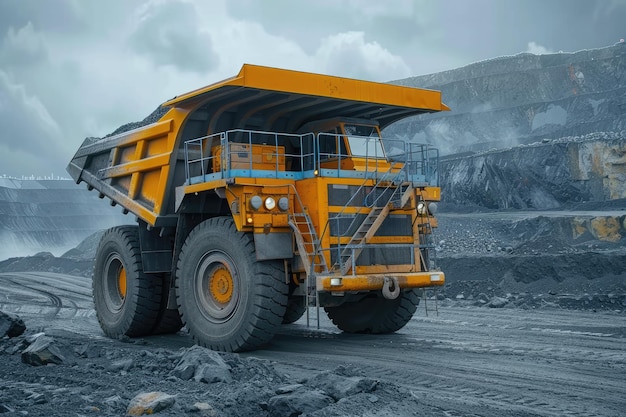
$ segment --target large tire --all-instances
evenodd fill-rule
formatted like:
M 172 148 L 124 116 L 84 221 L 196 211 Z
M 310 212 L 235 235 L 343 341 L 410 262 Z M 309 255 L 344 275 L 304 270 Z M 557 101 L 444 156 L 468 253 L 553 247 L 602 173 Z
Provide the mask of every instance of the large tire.
M 178 332 L 183 326 L 183 324 L 178 310 L 164 309 L 161 316 L 153 330 L 152 333 L 156 335 L 163 334 L 170 334 Z
M 156 324 L 153 330 L 152 334 L 170 334 L 178 332 L 183 326 L 183 324 L 177 309 L 167 309 L 169 291 L 166 291 L 165 287 L 169 282 L 168 278 L 170 274 L 160 274 L 159 277 L 163 288 L 159 316 Z
M 97 317 L 102 329 L 107 336 L 117 338 L 124 335 L 130 337 L 145 336 L 151 334 L 156 324 L 159 313 L 161 301 L 161 281 L 143 273 L 138 231 L 137 226 L 122 226 L 109 229 L 104 233 L 96 253 L 93 280 L 93 297 Z
M 288 286 L 285 282 L 282 263 L 275 261 L 256 261 L 254 242 L 250 234 L 238 232 L 232 218 L 216 217 L 202 222 L 191 231 L 182 248 L 177 266 L 176 283 L 177 302 L 183 321 L 198 344 L 216 350 L 236 352 L 250 350 L 260 347 L 272 338 L 282 322 L 287 302 Z
M 283 317 L 282 324 L 290 324 L 295 322 L 303 316 L 306 311 L 305 300 L 305 296 L 299 295 L 301 296 L 291 296 L 289 297 L 285 313 Z
M 343 331 L 350 333 L 363 333 L 382 334 L 395 332 L 407 324 L 415 312 L 420 300 L 421 290 L 411 290 L 402 292 L 395 300 L 388 300 L 381 296 L 364 298 L 356 302 L 348 302 L 335 307 L 325 307 L 328 316 L 337 327 Z

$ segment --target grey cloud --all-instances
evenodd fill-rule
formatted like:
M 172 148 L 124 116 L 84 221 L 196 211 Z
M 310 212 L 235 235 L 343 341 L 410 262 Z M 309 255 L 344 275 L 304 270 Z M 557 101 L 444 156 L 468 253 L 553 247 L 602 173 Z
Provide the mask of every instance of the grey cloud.
M 485 0 L 453 0 L 439 1 L 419 0 L 379 2 L 343 0 L 323 0 L 312 2 L 281 0 L 228 0 L 228 12 L 236 18 L 259 22 L 270 33 L 296 41 L 311 55 L 318 47 L 320 38 L 350 31 L 364 31 L 368 40 L 375 40 L 395 55 L 401 55 L 412 69 L 414 75 L 443 70 L 498 56 L 516 54 L 527 50 L 530 41 L 551 50 L 576 51 L 582 49 L 607 46 L 626 36 L 626 0 L 565 0 L 555 1 L 535 0 L 513 1 Z
M 0 44 L 0 62 L 6 63 L 12 66 L 26 66 L 33 65 L 46 60 L 48 54 L 44 43 L 43 36 L 35 31 L 32 23 L 28 22 L 26 25 L 18 29 L 10 27 L 6 35 Z
M 130 38 L 131 45 L 137 53 L 147 56 L 157 65 L 166 66 L 172 66 L 181 70 L 202 73 L 209 71 L 218 65 L 218 57 L 213 49 L 211 36 L 201 28 L 196 15 L 195 6 L 190 3 L 177 0 L 167 0 L 165 1 L 150 1 L 140 12 L 139 25 Z
M 326 72 L 349 77 L 366 79 L 376 81 L 382 81 L 410 76 L 410 72 L 408 67 L 401 57 L 395 56 L 375 42 L 366 42 L 363 32 L 348 32 L 332 36 L 324 39 L 315 56 L 316 60 L 326 63 Z
M 54 32 L 75 32 L 78 30 L 83 30 L 87 28 L 86 22 L 82 19 L 80 11 L 81 3 L 74 0 L 58 0 L 52 1 L 30 0 L 0 0 L 0 32 L 3 33 L 10 27 L 22 27 L 31 22 L 36 28 Z
M 24 86 L 14 83 L 8 74 L 0 70 L 0 123 L 3 146 L 13 153 L 23 155 L 28 155 L 31 163 L 35 160 L 40 161 L 35 165 L 40 169 L 45 167 L 45 173 L 55 166 L 58 173 L 63 169 L 59 161 L 64 161 L 67 157 L 61 141 L 61 132 L 57 122 L 53 119 L 48 111 L 37 97 L 28 94 Z M 7 161 L 3 159 L 3 167 L 10 163 L 16 165 L 23 170 L 26 165 L 24 161 Z M 27 175 L 30 172 L 22 172 Z
M 228 12 L 235 18 L 259 22 L 268 33 L 295 41 L 308 53 L 313 53 L 319 46 L 319 40 L 335 34 L 356 31 L 364 31 L 373 39 L 383 42 L 385 47 L 393 52 L 400 49 L 409 39 L 424 33 L 425 29 L 418 18 L 416 1 L 391 1 L 377 6 L 372 2 L 353 1 L 321 0 L 310 2 L 283 0 L 258 1 L 254 0 L 231 0 L 227 2 Z

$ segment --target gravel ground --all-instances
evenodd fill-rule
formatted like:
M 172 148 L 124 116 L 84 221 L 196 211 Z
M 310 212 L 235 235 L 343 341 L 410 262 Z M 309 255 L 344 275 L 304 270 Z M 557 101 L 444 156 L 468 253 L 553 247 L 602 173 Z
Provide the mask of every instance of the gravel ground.
M 0 314 L 0 413 L 9 416 L 108 416 L 153 414 L 169 416 L 390 416 L 619 416 L 626 405 L 622 393 L 626 389 L 625 314 L 615 311 L 596 312 L 564 309 L 548 305 L 535 309 L 521 309 L 511 304 L 481 308 L 466 300 L 440 300 L 436 313 L 434 300 L 428 300 L 429 314 L 421 307 L 406 328 L 392 335 L 351 335 L 341 333 L 323 316 L 318 329 L 305 327 L 304 320 L 283 327 L 273 341 L 262 350 L 241 354 L 218 353 L 193 345 L 192 339 L 183 331 L 173 335 L 114 340 L 103 337 L 96 320 L 89 293 L 90 283 L 85 278 L 49 273 L 0 274 L 5 297 L 0 297 L 0 310 L 9 311 L 9 316 Z M 7 325 L 17 314 L 21 315 L 26 328 L 22 335 L 7 331 Z
M 447 276 L 446 286 L 437 292 L 428 290 L 414 319 L 397 334 L 384 336 L 343 335 L 322 316 L 320 331 L 305 327 L 303 318 L 293 326 L 285 326 L 266 349 L 246 354 L 223 354 L 195 346 L 184 330 L 172 336 L 114 340 L 105 338 L 98 327 L 91 299 L 90 268 L 100 234 L 95 234 L 59 258 L 47 253 L 0 262 L 0 286 L 6 290 L 0 298 L 0 309 L 22 317 L 26 328 L 24 334 L 0 337 L 0 414 L 10 416 L 102 416 L 154 414 L 172 416 L 446 416 L 472 415 L 477 416 L 619 416 L 624 406 L 617 393 L 626 389 L 624 345 L 626 334 L 626 251 L 620 240 L 610 243 L 596 239 L 573 240 L 558 213 L 443 213 L 438 220 L 436 260 Z M 580 379 L 582 374 L 602 382 L 592 389 Z M 0 315 L 0 336 L 7 332 L 7 318 Z M 497 327 L 497 334 L 488 332 L 472 343 L 479 331 Z M 535 323 L 534 327 L 518 332 L 519 323 Z M 563 318 L 558 325 L 541 325 L 558 316 Z M 600 362 L 586 363 L 588 356 L 603 358 Z M 560 348 L 574 342 L 582 344 L 580 348 Z M 563 384 L 552 387 L 551 381 L 556 376 Z M 532 372 L 526 371 L 527 361 L 534 363 Z M 553 340 L 556 335 L 568 337 L 561 342 Z M 447 329 L 454 322 L 457 330 Z M 49 272 L 14 272 L 44 270 Z

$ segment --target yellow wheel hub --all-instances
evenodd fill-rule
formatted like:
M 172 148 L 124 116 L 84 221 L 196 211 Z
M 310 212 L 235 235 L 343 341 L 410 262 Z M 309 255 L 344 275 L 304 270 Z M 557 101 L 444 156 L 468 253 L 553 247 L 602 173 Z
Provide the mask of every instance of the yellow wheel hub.
M 118 274 L 118 289 L 120 297 L 123 299 L 125 298 L 127 289 L 127 281 L 126 272 L 124 267 L 121 267 Z
M 224 267 L 219 267 L 213 271 L 210 277 L 209 285 L 211 294 L 214 300 L 221 304 L 227 304 L 231 300 L 233 293 L 233 280 L 230 271 Z

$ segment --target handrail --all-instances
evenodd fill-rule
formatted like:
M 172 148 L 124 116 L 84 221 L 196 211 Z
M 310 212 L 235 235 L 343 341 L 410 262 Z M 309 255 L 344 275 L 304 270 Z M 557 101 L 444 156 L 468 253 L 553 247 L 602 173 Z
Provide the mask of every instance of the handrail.
M 377 203 L 386 193 L 397 178 L 402 174 L 404 167 L 394 175 L 393 179 L 389 180 L 385 180 L 385 175 L 392 173 L 393 167 L 390 167 L 388 171 L 383 176 L 374 186 L 371 193 L 377 192 L 377 190 L 382 187 L 378 187 L 385 181 L 389 181 L 389 183 L 376 198 L 371 205 L 366 204 L 369 194 L 364 197 L 364 207 L 360 207 L 354 214 L 350 223 L 345 229 L 345 233 L 339 233 L 340 227 L 339 221 L 343 212 L 346 210 L 351 199 L 349 201 L 336 216 L 332 218 L 328 218 L 327 223 L 324 229 L 324 234 L 333 219 L 337 222 L 338 238 L 350 236 L 350 232 L 356 224 L 358 224 L 357 220 L 365 207 L 366 208 L 373 209 Z M 359 246 L 352 248 L 348 245 L 342 247 L 340 241 L 338 241 L 337 248 L 336 247 L 339 261 L 343 253 L 346 249 L 350 249 L 352 254 L 354 254 L 354 250 Z M 386 204 L 392 202 L 396 194 L 401 188 L 401 184 L 398 184 L 389 197 Z M 365 184 L 366 180 L 359 189 Z M 353 274 L 354 272 L 354 264 L 353 266 Z M 358 191 L 354 194 L 357 195 Z M 365 221 L 364 218 L 361 222 Z
M 276 176 L 283 172 L 293 172 L 311 176 L 363 177 L 378 180 L 388 177 L 388 169 L 381 174 L 380 168 L 389 164 L 395 170 L 400 162 L 404 167 L 402 181 L 417 181 L 436 186 L 439 184 L 438 160 L 439 154 L 437 149 L 427 144 L 410 143 L 402 140 L 362 136 L 350 136 L 351 145 L 364 152 L 355 155 L 349 154 L 344 134 L 314 133 L 297 134 L 245 129 L 234 129 L 184 141 L 185 167 L 185 174 L 187 182 L 192 178 L 218 173 L 210 171 L 209 166 L 219 166 L 219 172 L 222 176 L 231 176 L 232 164 L 232 157 L 237 153 L 230 148 L 231 143 L 242 143 L 250 146 L 263 144 L 273 147 L 274 165 L 272 170 Z M 248 171 L 254 169 L 253 155 L 250 151 L 246 160 L 236 162 L 245 164 Z M 342 166 L 346 160 L 359 161 L 358 166 L 349 169 Z M 212 146 L 218 143 L 221 147 L 221 154 L 212 154 Z M 253 176 L 252 172 L 244 173 L 237 171 L 236 176 Z M 283 168 L 279 159 L 284 157 L 288 162 Z M 373 140 L 380 141 L 380 146 L 370 144 Z M 354 145 L 362 140 L 364 144 Z M 335 168 L 328 172 L 327 167 Z M 385 165 L 381 165 L 381 161 L 385 161 Z
M 328 229 L 330 224 L 331 220 L 337 221 L 341 218 L 343 214 L 353 201 L 360 193 L 360 192 L 366 185 L 370 179 L 366 178 L 359 187 L 352 195 L 342 208 L 332 219 L 329 217 L 324 228 L 323 232 L 321 236 L 323 237 Z M 363 206 L 359 207 L 357 211 L 353 217 L 352 221 L 346 230 L 351 230 L 352 226 L 353 227 L 357 217 L 365 208 L 370 208 L 374 206 L 367 206 L 366 202 L 367 198 L 367 194 L 364 199 Z M 392 168 L 391 166 L 388 171 L 383 175 L 383 177 L 391 172 Z M 382 180 L 373 187 L 375 189 L 376 187 Z M 339 228 L 339 224 L 337 222 L 337 227 Z M 376 202 L 380 196 L 374 201 Z

